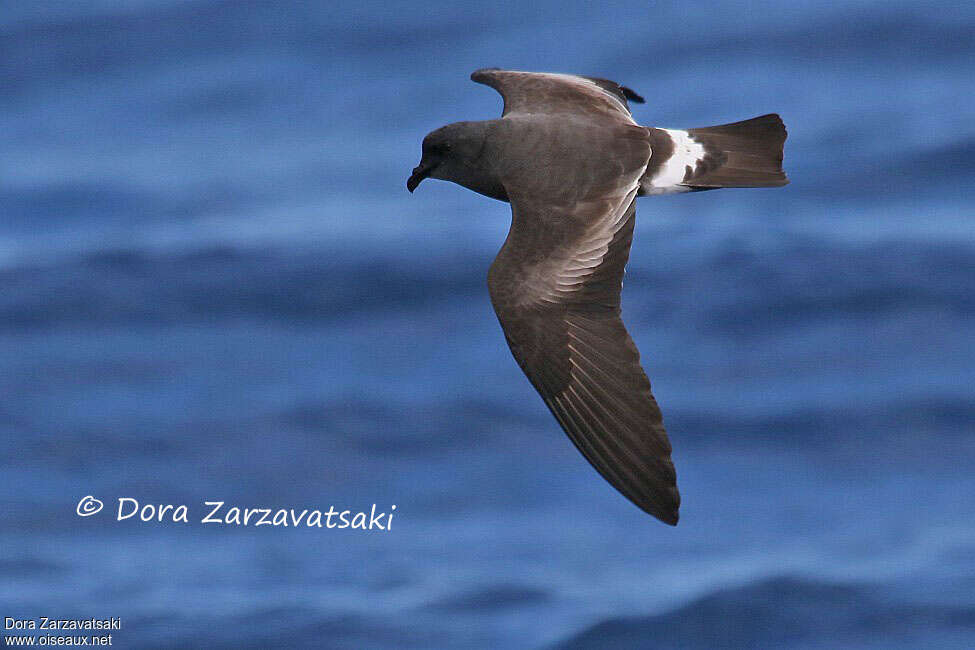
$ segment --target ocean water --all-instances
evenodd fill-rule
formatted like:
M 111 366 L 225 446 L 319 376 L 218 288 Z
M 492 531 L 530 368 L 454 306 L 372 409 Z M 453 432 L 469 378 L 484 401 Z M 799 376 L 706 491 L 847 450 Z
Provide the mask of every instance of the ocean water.
M 103 0 L 88 2 L 5 2 L 0 9 L 0 552 L 0 617 L 119 617 L 114 646 L 136 648 L 398 647 L 653 648 L 965 648 L 975 644 L 975 10 L 958 2 L 559 3 L 426 4 Z M 467 78 L 484 66 L 583 73 L 617 79 L 647 97 L 633 115 L 642 124 L 679 128 L 722 123 L 776 111 L 787 123 L 787 188 L 642 198 L 622 306 L 670 430 L 683 500 L 681 524 L 672 530 L 634 508 L 596 474 L 563 435 L 510 357 L 487 298 L 485 275 L 510 223 L 509 207 L 444 183 L 426 181 L 412 197 L 403 187 L 425 133 L 449 121 L 496 117 L 501 98 Z M 208 500 L 244 507 L 395 512 L 389 531 L 202 524 Z M 189 522 L 115 520 L 122 496 L 147 504 L 187 504 Z M 75 508 L 86 494 L 105 502 L 102 513 L 80 518 Z

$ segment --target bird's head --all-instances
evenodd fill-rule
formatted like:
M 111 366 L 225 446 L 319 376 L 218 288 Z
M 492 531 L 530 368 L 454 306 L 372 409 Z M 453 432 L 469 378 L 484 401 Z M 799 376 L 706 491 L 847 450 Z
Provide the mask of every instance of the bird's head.
M 421 161 L 413 170 L 407 182 L 407 189 L 412 193 L 424 178 L 432 178 L 450 181 L 480 191 L 471 185 L 478 185 L 477 179 L 487 173 L 482 158 L 485 145 L 486 128 L 482 122 L 460 122 L 444 126 L 428 134 L 423 140 Z
M 412 193 L 423 179 L 433 176 L 435 179 L 443 169 L 443 165 L 448 164 L 452 155 L 451 130 L 449 125 L 429 133 L 424 139 L 422 145 L 422 155 L 420 163 L 414 168 L 407 182 L 407 189 Z

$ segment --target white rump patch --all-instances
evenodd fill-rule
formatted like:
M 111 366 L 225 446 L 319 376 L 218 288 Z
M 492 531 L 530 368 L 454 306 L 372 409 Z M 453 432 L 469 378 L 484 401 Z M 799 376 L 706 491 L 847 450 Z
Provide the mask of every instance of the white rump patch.
M 651 186 L 660 192 L 647 192 L 648 194 L 687 191 L 690 189 L 679 186 L 685 177 L 688 167 L 694 170 L 698 162 L 705 157 L 705 149 L 703 145 L 694 140 L 687 131 L 672 129 L 660 129 L 670 136 L 674 144 L 674 152 L 652 179 Z

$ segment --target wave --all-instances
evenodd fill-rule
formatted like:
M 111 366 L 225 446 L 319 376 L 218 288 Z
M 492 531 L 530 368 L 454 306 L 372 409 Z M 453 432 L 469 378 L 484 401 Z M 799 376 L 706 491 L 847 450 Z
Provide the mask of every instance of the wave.
M 245 318 L 282 322 L 332 322 L 372 313 L 414 309 L 434 310 L 447 305 L 485 299 L 485 274 L 491 255 L 460 252 L 422 258 L 368 250 L 369 260 L 345 250 L 213 247 L 189 252 L 158 253 L 121 249 L 71 257 L 54 264 L 25 265 L 0 270 L 0 331 L 63 325 L 163 324 Z M 897 242 L 858 247 L 811 243 L 757 251 L 733 242 L 721 244 L 699 258 L 689 261 L 678 254 L 646 256 L 652 266 L 633 263 L 624 290 L 624 308 L 628 322 L 698 328 L 707 333 L 750 337 L 779 329 L 846 319 L 875 319 L 898 313 L 936 313 L 967 318 L 975 314 L 975 297 L 970 290 L 975 277 L 975 247 L 964 244 Z
M 941 647 L 946 638 L 975 638 L 975 607 L 920 604 L 889 600 L 881 589 L 868 585 L 831 583 L 792 577 L 775 577 L 738 588 L 714 592 L 670 613 L 641 617 L 608 619 L 555 646 L 560 650 L 580 650 L 611 647 L 642 648 L 865 648 L 898 648 Z
M 454 595 L 429 603 L 423 609 L 435 612 L 446 613 L 482 612 L 496 610 L 518 609 L 544 603 L 551 599 L 551 594 L 547 591 L 535 588 L 509 584 L 500 584 L 474 590 L 458 595 Z

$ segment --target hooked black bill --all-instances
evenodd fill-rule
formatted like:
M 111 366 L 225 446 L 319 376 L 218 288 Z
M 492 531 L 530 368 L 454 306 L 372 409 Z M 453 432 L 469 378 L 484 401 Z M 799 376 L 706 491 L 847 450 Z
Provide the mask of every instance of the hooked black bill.
M 410 193 L 413 193 L 422 180 L 430 176 L 434 165 L 426 164 L 422 163 L 414 168 L 411 175 L 407 181 L 407 188 Z

